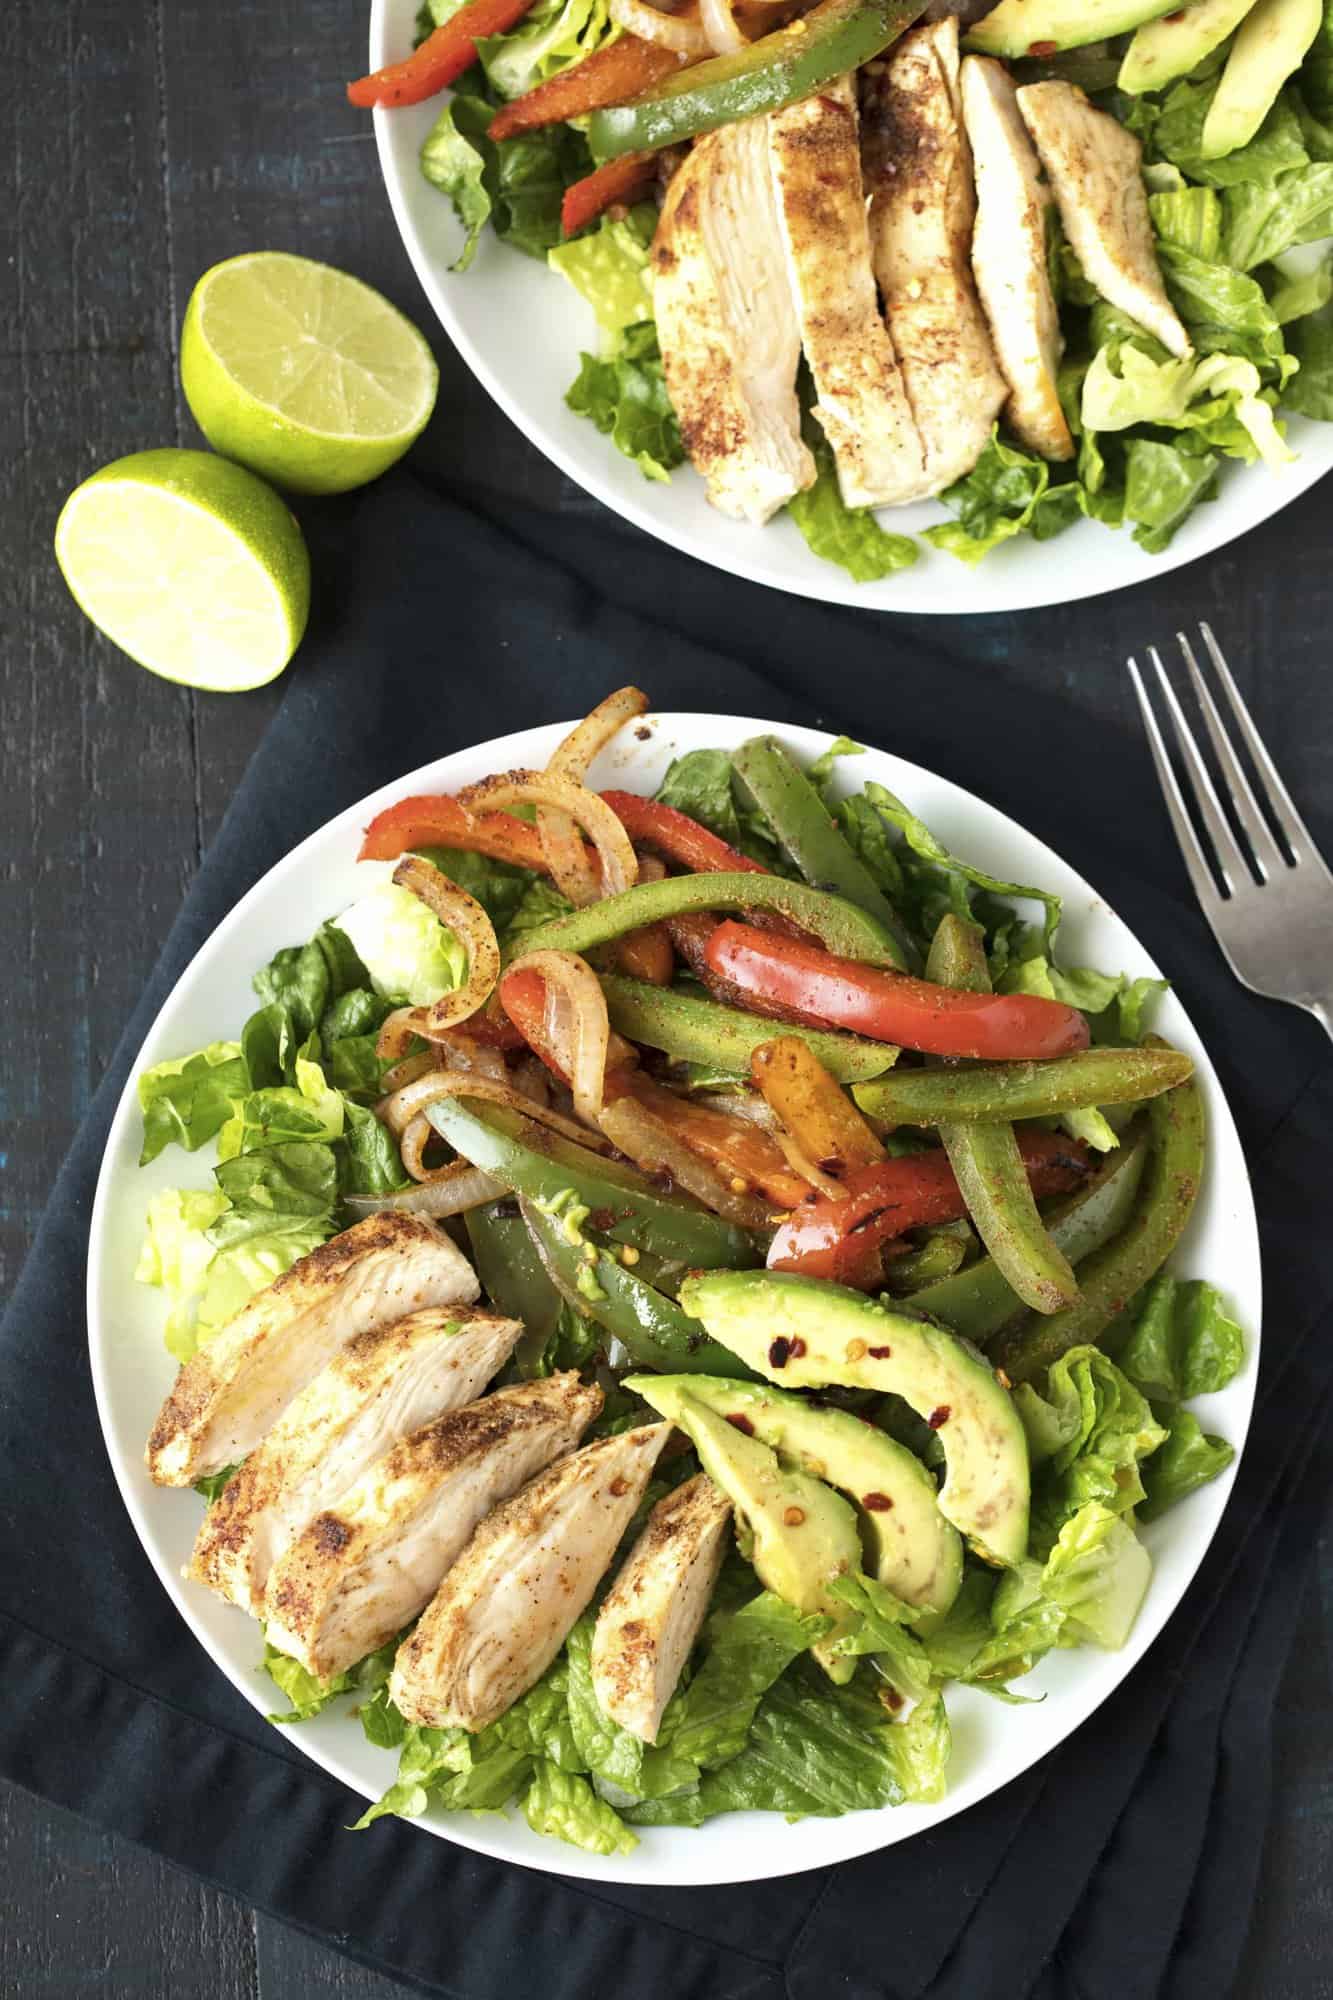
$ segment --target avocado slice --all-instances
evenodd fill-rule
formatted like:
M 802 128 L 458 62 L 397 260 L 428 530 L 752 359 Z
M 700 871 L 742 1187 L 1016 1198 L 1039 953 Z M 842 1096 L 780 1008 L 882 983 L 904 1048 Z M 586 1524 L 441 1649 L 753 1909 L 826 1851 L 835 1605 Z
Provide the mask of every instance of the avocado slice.
M 942 1512 L 984 1559 L 1008 1568 L 1022 1559 L 1027 1547 L 1030 1475 L 1025 1433 L 1011 1396 L 984 1358 L 940 1326 L 890 1310 L 856 1291 L 787 1273 L 711 1271 L 685 1280 L 680 1302 L 722 1342 L 764 1376 L 790 1387 L 816 1387 L 833 1383 L 898 1394 L 939 1433 L 946 1461 L 946 1480 L 937 1500 Z
M 1322 24 L 1322 0 L 1258 0 L 1240 25 L 1203 128 L 1200 149 L 1203 159 L 1218 159 L 1249 143 L 1259 129 L 1288 77 L 1299 67 Z
M 966 33 L 966 48 L 1000 57 L 1045 56 L 1131 32 L 1171 11 L 1178 0 L 1000 0 L 1000 4 Z
M 728 1422 L 696 1394 L 698 1378 L 645 1375 L 627 1380 L 644 1399 L 691 1438 L 704 1470 L 733 1502 L 742 1549 L 763 1585 L 802 1613 L 821 1613 L 834 1618 L 834 1629 L 812 1649 L 831 1679 L 840 1683 L 852 1678 L 857 1661 L 833 1657 L 830 1648 L 851 1620 L 851 1611 L 828 1593 L 827 1585 L 841 1575 L 861 1573 L 862 1554 L 856 1514 L 848 1503 L 815 1478 L 783 1466 L 771 1448 Z
M 1254 0 L 1199 0 L 1139 27 L 1122 62 L 1117 79 L 1119 88 L 1132 96 L 1156 90 L 1191 71 L 1238 26 L 1254 5 Z
M 961 1537 L 940 1512 L 935 1482 L 913 1453 L 873 1425 L 847 1411 L 821 1408 L 790 1392 L 758 1384 L 697 1375 L 680 1379 L 680 1387 L 735 1428 L 775 1450 L 781 1463 L 839 1488 L 856 1501 L 863 1543 L 877 1579 L 905 1603 L 941 1614 L 951 1606 L 961 1584 L 963 1559 Z

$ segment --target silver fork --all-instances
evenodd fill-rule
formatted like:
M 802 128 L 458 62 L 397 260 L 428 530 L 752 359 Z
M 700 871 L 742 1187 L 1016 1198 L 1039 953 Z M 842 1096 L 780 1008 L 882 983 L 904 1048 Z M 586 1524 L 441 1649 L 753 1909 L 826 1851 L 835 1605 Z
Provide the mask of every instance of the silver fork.
M 1176 633 L 1221 778 L 1221 797 L 1155 646 L 1146 651 L 1178 745 L 1186 783 L 1182 789 L 1136 660 L 1128 661 L 1168 812 L 1201 908 L 1233 973 L 1253 992 L 1307 1009 L 1333 1037 L 1333 875 L 1315 846 L 1251 718 L 1209 625 L 1201 622 L 1199 632 L 1258 782 L 1258 798 L 1187 635 Z M 1186 804 L 1185 789 L 1208 838 L 1205 848 Z

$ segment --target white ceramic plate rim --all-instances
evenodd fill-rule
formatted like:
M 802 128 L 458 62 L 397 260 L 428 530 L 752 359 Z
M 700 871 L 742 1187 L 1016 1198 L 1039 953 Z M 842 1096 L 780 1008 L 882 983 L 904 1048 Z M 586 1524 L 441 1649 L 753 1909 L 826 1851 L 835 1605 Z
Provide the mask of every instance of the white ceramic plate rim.
M 577 370 L 578 350 L 597 346 L 591 311 L 560 278 L 485 234 L 467 274 L 449 272 L 463 240 L 449 202 L 423 179 L 417 154 L 439 108 L 436 102 L 404 110 L 373 113 L 380 161 L 393 214 L 416 275 L 440 322 L 471 370 L 520 431 L 566 475 L 619 516 L 678 550 L 725 572 L 812 599 L 864 609 L 923 614 L 981 613 L 1056 605 L 1150 581 L 1222 547 L 1298 498 L 1333 465 L 1333 427 L 1296 416 L 1289 419 L 1289 438 L 1299 460 L 1274 472 L 1236 465 L 1225 466 L 1219 499 L 1196 510 L 1162 556 L 1149 556 L 1127 534 L 1084 520 L 1049 545 L 1022 539 L 991 554 L 974 570 L 923 543 L 916 567 L 875 584 L 860 584 L 809 551 L 793 523 L 781 517 L 761 530 L 727 520 L 706 503 L 702 483 L 683 467 L 667 485 L 650 483 L 562 399 Z M 417 0 L 371 0 L 370 68 L 402 55 L 411 46 Z M 885 525 L 912 534 L 949 516 L 932 502 L 884 513 Z
M 347 903 L 370 865 L 351 862 L 366 820 L 401 796 L 456 788 L 494 769 L 543 764 L 564 731 L 554 724 L 467 749 L 423 766 L 346 810 L 298 845 L 250 890 L 197 953 L 151 1027 L 114 1116 L 94 1202 L 87 1278 L 90 1357 L 99 1415 L 117 1482 L 143 1547 L 177 1609 L 212 1660 L 261 1713 L 276 1705 L 272 1689 L 257 1673 L 257 1627 L 179 1575 L 200 1515 L 196 1496 L 151 1487 L 142 1463 L 142 1443 L 173 1370 L 160 1342 L 162 1303 L 131 1280 L 144 1206 L 157 1185 L 206 1185 L 209 1163 L 171 1151 L 141 1173 L 135 1077 L 143 1067 L 239 1029 L 243 1013 L 219 1015 L 219 1006 L 243 1008 L 250 975 L 274 951 Z M 1145 1653 L 1184 1593 L 1217 1528 L 1236 1468 L 1146 1530 L 1157 1571 L 1131 1640 L 1119 1654 L 1076 1651 L 1051 1657 L 1032 1679 L 1048 1696 L 1041 1706 L 1010 1710 L 969 1689 L 948 1695 L 955 1747 L 949 1794 L 943 1802 L 788 1825 L 776 1815 L 727 1816 L 699 1830 L 647 1829 L 631 1857 L 596 1857 L 534 1836 L 520 1817 L 427 1816 L 422 1825 L 469 1848 L 563 1876 L 674 1886 L 760 1879 L 815 1868 L 880 1848 L 942 1822 L 1027 1770 L 1097 1709 Z M 870 751 L 847 772 L 852 785 L 874 776 L 917 806 L 943 839 L 1007 879 L 1035 881 L 1066 896 L 1066 961 L 1091 960 L 1136 974 L 1157 973 L 1147 953 L 1084 880 L 1014 821 L 950 782 L 887 753 Z M 1229 1110 L 1200 1040 L 1175 996 L 1168 994 L 1159 1017 L 1163 1032 L 1194 1055 L 1206 1095 L 1211 1135 L 1211 1171 L 1182 1250 L 1182 1268 L 1205 1273 L 1226 1289 L 1248 1333 L 1245 1369 L 1226 1390 L 1197 1404 L 1203 1421 L 1242 1448 L 1249 1422 L 1257 1370 L 1261 1298 L 1257 1230 L 1245 1163 Z M 653 788 L 669 754 L 703 745 L 732 745 L 776 726 L 753 718 L 660 713 L 647 718 L 653 737 L 602 759 L 590 779 Z M 287 1735 L 329 1773 L 369 1800 L 391 1780 L 393 1755 L 367 1746 L 353 1717 L 332 1711 Z M 822 732 L 785 726 L 776 730 L 804 758 L 816 755 L 830 740 Z

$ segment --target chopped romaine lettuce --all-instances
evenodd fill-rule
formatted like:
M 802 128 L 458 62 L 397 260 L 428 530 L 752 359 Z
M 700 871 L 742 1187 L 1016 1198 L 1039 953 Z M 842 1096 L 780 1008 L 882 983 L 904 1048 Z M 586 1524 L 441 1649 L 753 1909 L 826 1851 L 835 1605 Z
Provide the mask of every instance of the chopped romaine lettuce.
M 1138 1512 L 1143 1520 L 1155 1519 L 1175 1502 L 1221 1474 L 1236 1456 L 1232 1445 L 1218 1436 L 1206 1434 L 1193 1413 L 1184 1407 L 1169 1410 L 1169 1430 L 1166 1440 L 1142 1469 L 1146 1496 Z
M 187 1360 L 199 1344 L 236 1314 L 254 1292 L 264 1287 L 325 1240 L 332 1226 L 328 1215 L 276 1216 L 272 1231 L 247 1230 L 220 1248 L 212 1233 L 215 1224 L 225 1227 L 231 1205 L 221 1189 L 161 1190 L 148 1204 L 146 1234 L 134 1275 L 139 1281 L 165 1290 L 170 1307 L 164 1335 L 169 1352 L 179 1361 Z
M 216 1136 L 250 1088 L 250 1074 L 239 1042 L 217 1042 L 186 1058 L 163 1062 L 140 1074 L 137 1088 L 144 1124 L 140 1166 L 149 1163 L 171 1142 L 193 1152 Z
M 1222 1389 L 1235 1376 L 1244 1361 L 1244 1336 L 1215 1287 L 1203 1281 L 1182 1281 L 1164 1273 L 1152 1280 L 1131 1309 L 1132 1331 L 1117 1351 L 1118 1366 L 1144 1393 L 1156 1400 L 1173 1402 Z
M 619 218 L 604 214 L 595 230 L 572 241 L 559 244 L 548 253 L 548 264 L 565 278 L 593 308 L 599 326 L 614 355 L 617 338 L 630 327 L 653 319 L 652 297 L 648 287 L 649 251 L 658 213 L 652 203 L 644 203 Z
M 857 582 L 875 581 L 914 565 L 921 551 L 911 537 L 885 530 L 871 509 L 850 509 L 842 498 L 832 448 L 809 408 L 803 412 L 802 432 L 816 464 L 815 483 L 789 501 L 786 510 L 814 554 L 841 567 Z
M 539 0 L 515 30 L 479 40 L 476 48 L 491 89 L 508 102 L 589 53 L 616 33 L 605 0 Z
M 923 531 L 928 542 L 972 566 L 1009 538 L 1026 532 L 1043 541 L 1071 526 L 1082 509 L 1076 482 L 1053 486 L 1047 461 L 1001 441 L 996 431 L 972 471 L 939 496 L 958 516 L 957 520 Z
M 549 1759 L 539 1757 L 522 1803 L 524 1815 L 534 1832 L 552 1836 L 593 1853 L 605 1855 L 633 1852 L 638 1839 L 609 1803 L 599 1797 L 585 1777 L 563 1771 Z
M 1164 1443 L 1167 1434 L 1138 1388 L 1106 1355 L 1091 1346 L 1079 1346 L 1051 1365 L 1044 1395 L 1029 1384 L 1020 1384 L 1013 1394 L 1027 1433 L 1033 1467 L 1032 1548 L 1039 1555 L 1051 1547 L 1066 1521 L 1093 1500 L 1117 1514 L 1138 1506 L 1145 1494 L 1140 1465 Z
M 377 993 L 418 1006 L 428 1005 L 461 984 L 466 974 L 466 953 L 460 942 L 411 891 L 385 879 L 340 915 L 336 922 L 364 961 Z
M 650 320 L 624 328 L 612 353 L 600 358 L 585 353 L 580 356 L 580 372 L 565 398 L 569 408 L 593 422 L 601 433 L 610 437 L 617 450 L 637 464 L 646 478 L 664 482 L 685 457 L 678 422 L 668 394 L 655 324 Z

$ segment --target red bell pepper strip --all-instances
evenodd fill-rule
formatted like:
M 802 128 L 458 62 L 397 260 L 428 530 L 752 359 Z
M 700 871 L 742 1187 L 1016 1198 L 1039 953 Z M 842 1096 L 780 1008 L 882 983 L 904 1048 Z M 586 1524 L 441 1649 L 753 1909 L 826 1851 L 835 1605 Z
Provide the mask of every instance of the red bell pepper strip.
M 600 794 L 623 824 L 631 839 L 651 845 L 670 860 L 694 873 L 723 872 L 772 872 L 742 854 L 692 818 L 669 805 L 627 792 L 612 790 Z
M 707 967 L 737 993 L 755 997 L 765 1012 L 775 1004 L 804 1025 L 847 1029 L 874 1039 L 945 1057 L 1003 1060 L 1044 1059 L 1089 1046 L 1089 1025 L 1080 1010 L 1039 996 L 978 993 L 943 987 L 909 975 L 883 971 L 827 952 L 819 945 L 726 920 L 710 934 L 703 952 Z
M 825 1279 L 866 1290 L 876 1290 L 882 1282 L 882 1251 L 907 1230 L 958 1219 L 967 1214 L 965 1202 L 947 1155 L 939 1150 L 884 1161 L 852 1171 L 844 1180 L 845 1199 L 819 1194 L 802 1202 L 778 1229 L 768 1253 L 769 1268 Z M 1069 1191 L 1088 1174 L 1090 1163 L 1086 1147 L 1059 1134 L 1033 1129 L 1019 1134 L 1020 1151 L 1034 1194 L 1039 1198 Z
M 410 850 L 436 845 L 467 850 L 537 871 L 546 868 L 537 827 L 502 811 L 471 814 L 450 795 L 420 795 L 400 800 L 377 815 L 366 829 L 358 859 L 393 859 Z
M 790 1168 L 779 1144 L 758 1125 L 710 1107 L 687 1102 L 652 1081 L 637 1068 L 633 1047 L 613 1032 L 609 1049 L 604 1094 L 607 1103 L 632 1094 L 668 1127 L 681 1144 L 729 1177 L 737 1177 L 786 1209 L 810 1192 L 808 1183 Z M 568 1081 L 545 1028 L 545 983 L 540 973 L 517 964 L 503 976 L 499 991 L 503 1008 L 533 1050 L 556 1076 Z
M 648 90 L 691 60 L 681 54 L 626 34 L 499 109 L 487 134 L 496 143 L 515 134 L 568 120 L 608 105 L 621 104 Z
M 616 203 L 630 204 L 651 190 L 656 173 L 655 156 L 651 151 L 626 154 L 597 168 L 594 172 L 567 188 L 562 201 L 561 220 L 563 236 L 571 237 Z
M 428 36 L 407 58 L 386 66 L 347 85 L 347 97 L 352 104 L 362 108 L 380 107 L 395 108 L 424 102 L 449 86 L 476 60 L 476 41 L 512 29 L 529 11 L 534 0 L 471 0 Z

